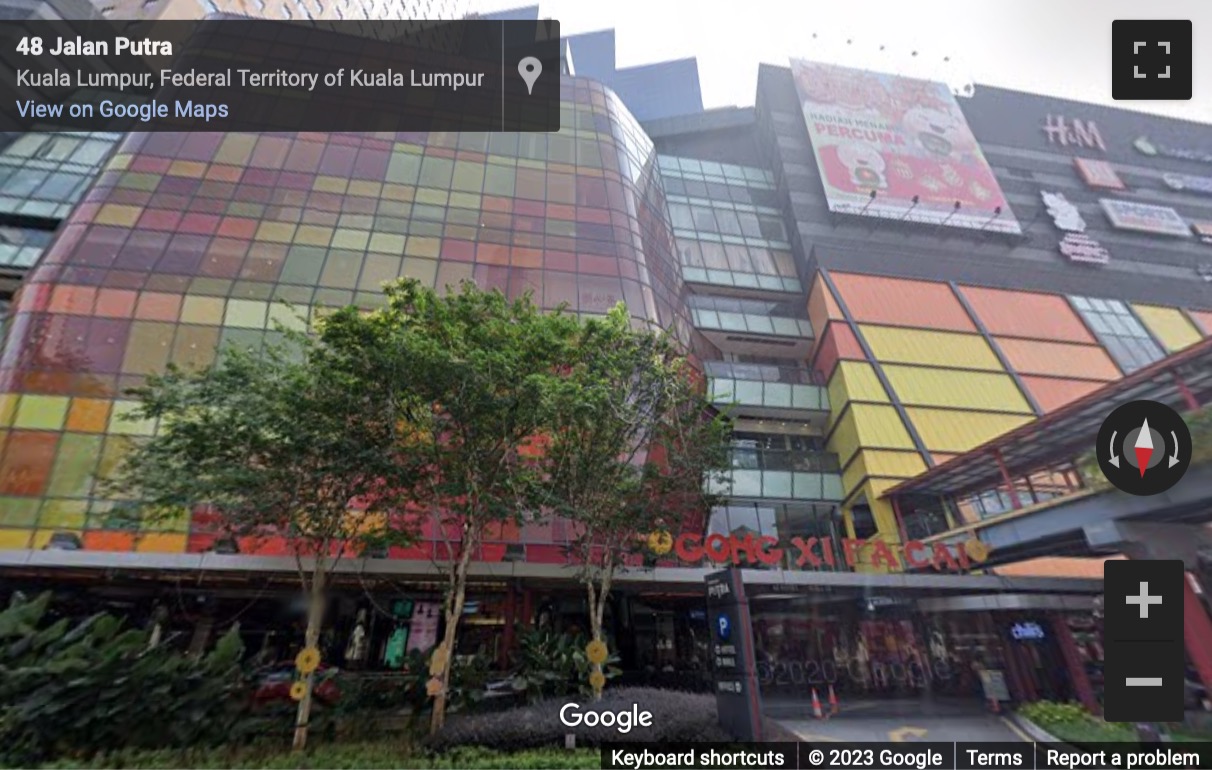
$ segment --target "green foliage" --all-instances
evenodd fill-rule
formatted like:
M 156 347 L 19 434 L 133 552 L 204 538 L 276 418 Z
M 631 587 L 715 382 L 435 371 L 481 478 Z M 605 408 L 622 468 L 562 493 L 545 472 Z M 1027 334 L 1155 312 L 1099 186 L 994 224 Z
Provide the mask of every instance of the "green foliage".
M 1136 733 L 1126 725 L 1106 722 L 1089 714 L 1080 704 L 1073 702 L 1061 703 L 1046 701 L 1038 701 L 1021 705 L 1018 710 L 1021 715 L 1062 741 L 1078 744 L 1086 744 L 1110 741 L 1135 741 L 1137 737 Z
M 245 680 L 239 663 L 244 648 L 235 632 L 225 635 L 208 656 L 190 659 L 163 645 L 149 648 L 149 632 L 123 628 L 120 620 L 108 614 L 97 614 L 73 626 L 67 618 L 48 623 L 49 593 L 31 601 L 17 603 L 0 613 L 0 764 L 31 763 L 55 756 L 88 754 L 114 746 L 149 748 L 217 745 L 229 739 L 245 713 Z
M 579 524 L 573 550 L 589 571 L 609 571 L 635 549 L 640 538 L 657 529 L 672 529 L 684 515 L 705 512 L 715 500 L 709 491 L 727 467 L 727 423 L 713 410 L 694 371 L 674 340 L 664 334 L 633 329 L 625 306 L 620 303 L 603 319 L 591 319 L 582 324 L 554 405 L 552 438 L 544 459 L 549 481 L 547 506 Z
M 145 519 L 175 518 L 196 504 L 211 504 L 233 533 L 257 536 L 288 533 L 301 553 L 327 556 L 375 528 L 377 512 L 400 510 L 406 498 L 403 487 L 382 482 L 397 475 L 397 429 L 392 408 L 394 394 L 377 368 L 366 363 L 376 355 L 358 347 L 355 340 L 339 337 L 336 344 L 292 333 L 288 344 L 262 352 L 229 348 L 211 370 L 191 373 L 173 367 L 164 375 L 151 377 L 147 386 L 130 392 L 139 400 L 136 418 L 161 421 L 157 434 L 134 449 L 106 485 L 116 494 L 135 498 L 143 508 Z M 353 499 L 365 503 L 370 512 L 349 512 Z M 394 531 L 409 533 L 397 520 Z
M 429 714 L 433 705 L 433 698 L 426 692 L 426 684 L 430 678 L 429 661 L 433 652 L 432 648 L 424 652 L 415 649 L 408 652 L 403 662 L 404 675 L 397 681 L 396 693 L 390 696 L 391 702 L 409 711 L 408 727 L 415 730 L 421 719 Z M 484 701 L 490 673 L 489 661 L 481 656 L 456 657 L 452 667 L 447 699 L 447 710 L 452 713 L 470 710 Z
M 202 770 L 225 770 L 233 766 L 253 770 L 275 770 L 364 768 L 434 770 L 558 770 L 564 768 L 574 770 L 600 768 L 600 752 L 596 750 L 535 749 L 513 753 L 506 753 L 476 748 L 457 749 L 441 756 L 431 756 L 413 751 L 407 743 L 377 742 L 320 745 L 303 755 L 259 748 L 228 748 L 175 751 L 124 750 L 96 756 L 86 760 L 66 759 L 38 766 L 47 770 L 106 770 L 110 768 L 127 768 L 134 770 L 187 767 Z
M 576 692 L 587 696 L 592 691 L 587 681 L 593 668 L 584 652 L 588 640 L 581 635 L 559 634 L 547 629 L 533 629 L 518 635 L 517 666 L 511 683 L 515 690 L 524 693 L 527 701 L 533 703 L 543 698 L 564 696 Z M 607 659 L 603 672 L 608 680 L 621 674 L 618 655 L 612 655 Z

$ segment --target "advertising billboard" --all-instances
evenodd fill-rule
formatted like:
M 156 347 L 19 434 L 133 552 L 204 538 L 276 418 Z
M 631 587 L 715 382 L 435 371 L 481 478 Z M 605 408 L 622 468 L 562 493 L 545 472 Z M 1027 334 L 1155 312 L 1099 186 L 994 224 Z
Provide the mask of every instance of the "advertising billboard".
M 1081 158 L 1075 158 L 1074 162 L 1085 183 L 1091 187 L 1123 190 L 1125 186 L 1118 176 L 1112 165 L 1106 161 Z
M 791 68 L 830 211 L 1017 234 L 1022 232 L 952 93 L 945 84 L 793 59 Z
M 1120 229 L 1190 238 L 1191 232 L 1189 225 L 1175 209 L 1169 207 L 1103 198 L 1099 202 L 1112 225 Z
M 1165 173 L 1162 180 L 1172 189 L 1179 191 L 1184 191 L 1212 195 L 1212 177 L 1172 173 Z

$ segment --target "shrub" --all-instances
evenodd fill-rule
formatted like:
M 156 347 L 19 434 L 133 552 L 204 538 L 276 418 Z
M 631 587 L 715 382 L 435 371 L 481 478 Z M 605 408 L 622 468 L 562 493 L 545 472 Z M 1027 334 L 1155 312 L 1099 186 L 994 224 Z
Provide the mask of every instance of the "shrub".
M 588 681 L 592 668 L 585 651 L 587 640 L 584 636 L 556 633 L 548 629 L 526 631 L 520 635 L 517 656 L 518 664 L 512 679 L 512 686 L 516 691 L 525 693 L 527 702 L 534 703 L 546 697 L 561 697 L 577 692 L 584 696 L 592 693 Z M 603 667 L 603 672 L 608 680 L 620 674 L 617 655 L 611 655 Z
M 1037 701 L 1022 705 L 1018 710 L 1023 716 L 1046 730 L 1057 725 L 1062 725 L 1086 722 L 1091 718 L 1080 704 L 1073 702 L 1062 703 L 1046 701 Z
M 731 741 L 732 737 L 719 726 L 715 698 L 709 695 L 647 688 L 621 688 L 604 691 L 602 700 L 596 702 L 586 698 L 555 698 L 501 712 L 464 716 L 452 719 L 436 735 L 429 738 L 426 745 L 436 751 L 446 751 L 461 746 L 477 746 L 503 750 L 519 750 L 563 745 L 565 734 L 575 734 L 578 746 L 597 746 L 605 742 L 642 742 Z M 580 713 L 627 710 L 634 702 L 643 711 L 652 712 L 652 727 L 635 726 L 624 735 L 614 727 L 566 727 L 559 719 L 560 708 L 571 701 L 581 704 Z
M 23 765 L 66 754 L 91 754 L 108 747 L 154 748 L 215 745 L 228 740 L 246 711 L 246 681 L 239 663 L 244 648 L 234 631 L 224 636 L 209 655 L 191 659 L 162 644 L 149 648 L 149 633 L 136 629 L 123 629 L 121 620 L 102 612 L 72 626 L 68 618 L 46 624 L 50 598 L 49 592 L 32 601 L 16 601 L 0 615 L 0 762 Z

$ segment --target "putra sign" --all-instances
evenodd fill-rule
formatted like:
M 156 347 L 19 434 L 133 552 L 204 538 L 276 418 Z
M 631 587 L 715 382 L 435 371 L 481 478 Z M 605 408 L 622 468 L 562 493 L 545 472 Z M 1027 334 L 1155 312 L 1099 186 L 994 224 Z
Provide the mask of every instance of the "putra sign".
M 964 572 L 988 559 L 989 547 L 982 540 L 972 538 L 960 544 L 911 540 L 904 543 L 890 543 L 877 539 L 845 538 L 840 540 L 840 559 L 831 537 L 790 537 L 790 549 L 780 546 L 778 539 L 771 536 L 703 534 L 687 532 L 673 538 L 672 550 L 682 562 L 696 564 L 705 560 L 716 564 L 776 566 L 783 563 L 788 554 L 797 568 L 835 569 L 842 565 L 852 568 L 859 564 L 861 556 L 866 555 L 871 565 L 896 570 L 932 568 L 937 571 Z

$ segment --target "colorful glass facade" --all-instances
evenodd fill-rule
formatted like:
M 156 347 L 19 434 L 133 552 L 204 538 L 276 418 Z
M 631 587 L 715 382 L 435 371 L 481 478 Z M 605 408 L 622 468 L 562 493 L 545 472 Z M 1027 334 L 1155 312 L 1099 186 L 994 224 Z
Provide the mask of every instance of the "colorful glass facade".
M 275 338 L 275 322 L 297 323 L 287 302 L 304 311 L 352 303 L 371 308 L 382 301 L 381 283 L 404 275 L 441 288 L 466 279 L 516 296 L 529 291 L 545 307 L 598 315 L 624 300 L 639 323 L 672 330 L 682 342 L 689 342 L 688 314 L 652 145 L 616 97 L 594 82 L 564 78 L 562 130 L 559 134 L 135 134 L 124 141 L 15 300 L 0 369 L 0 548 L 42 548 L 55 533 L 75 535 L 87 550 L 202 551 L 212 547 L 217 533 L 203 514 L 145 529 L 99 493 L 96 479 L 111 470 L 131 443 L 156 427 L 124 420 L 134 404 L 121 394 L 167 366 L 206 367 L 224 344 L 259 346 Z M 484 548 L 483 559 L 502 558 L 508 545 L 520 546 L 529 561 L 564 561 L 561 521 L 504 532 Z M 242 544 L 241 552 L 282 553 L 285 543 Z M 434 540 L 429 540 L 397 556 L 429 558 Z
M 870 508 L 877 530 L 885 537 L 899 540 L 901 523 L 882 493 L 902 480 L 923 472 L 930 461 L 938 464 L 1086 394 L 1148 362 L 1154 351 L 1174 352 L 1200 340 L 1207 331 L 1199 326 L 1200 311 L 1152 305 L 1132 305 L 1118 301 L 826 271 L 817 275 L 809 295 L 809 312 L 819 336 L 811 361 L 817 377 L 827 382 L 831 407 L 826 446 L 837 454 L 843 469 L 847 525 L 854 529 L 855 508 Z M 1135 343 L 1130 352 L 1124 348 L 1125 339 Z

